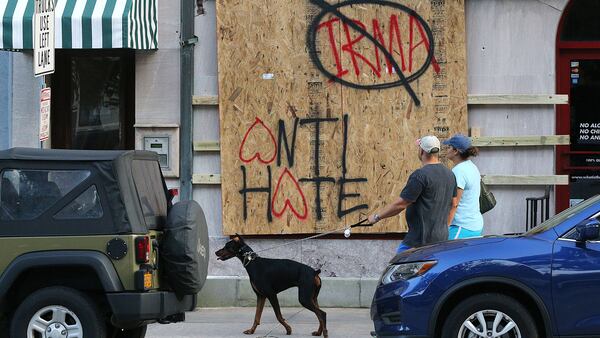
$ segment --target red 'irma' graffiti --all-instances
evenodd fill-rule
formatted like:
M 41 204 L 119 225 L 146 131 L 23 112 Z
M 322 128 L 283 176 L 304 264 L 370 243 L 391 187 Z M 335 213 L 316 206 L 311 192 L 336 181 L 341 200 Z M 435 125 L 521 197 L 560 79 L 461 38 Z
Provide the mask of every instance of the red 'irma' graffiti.
M 406 72 L 408 67 L 408 73 L 413 72 L 413 65 L 414 55 L 419 47 L 424 48 L 427 53 L 430 49 L 430 42 L 421 23 L 414 16 L 408 16 L 408 32 L 404 31 L 404 34 L 408 33 L 409 45 L 408 52 L 405 53 L 403 42 L 403 37 L 398 15 L 394 14 L 390 16 L 389 23 L 388 43 L 386 44 L 379 20 L 377 19 L 372 19 L 372 27 L 373 35 L 383 46 L 387 46 L 387 51 L 391 54 L 398 53 L 400 57 L 400 61 L 402 72 Z M 346 23 L 341 23 L 344 32 L 345 40 L 345 44 L 341 45 L 341 50 L 350 56 L 355 75 L 359 76 L 361 72 L 360 67 L 359 60 L 368 66 L 379 79 L 382 75 L 380 50 L 373 44 L 375 62 L 355 49 L 355 47 L 365 36 L 361 34 L 352 38 L 351 29 Z M 336 26 L 340 26 L 340 18 L 333 18 L 319 24 L 317 31 L 326 28 L 331 51 L 334 57 L 337 71 L 336 77 L 340 78 L 349 73 L 349 69 L 344 69 L 338 49 L 338 41 L 335 36 Z M 439 73 L 441 69 L 435 57 L 432 57 L 432 65 L 435 72 Z M 393 67 L 391 62 L 386 58 L 387 71 L 388 75 L 393 73 Z M 359 20 L 352 20 L 364 30 L 367 30 L 366 25 Z M 419 35 L 419 41 L 416 41 L 415 32 Z M 409 57 L 406 61 L 406 53 Z

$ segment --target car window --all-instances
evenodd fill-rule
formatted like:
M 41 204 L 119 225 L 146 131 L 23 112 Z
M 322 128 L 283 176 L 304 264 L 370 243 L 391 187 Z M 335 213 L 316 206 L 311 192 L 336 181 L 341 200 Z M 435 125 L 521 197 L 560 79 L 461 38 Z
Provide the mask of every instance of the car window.
M 163 225 L 164 220 L 167 215 L 167 199 L 160 169 L 158 162 L 154 161 L 140 160 L 133 160 L 132 165 L 134 181 L 144 216 L 148 227 L 155 228 Z
M 75 199 L 55 215 L 54 218 L 59 219 L 98 219 L 103 217 L 103 211 L 96 186 L 93 185 Z
M 600 195 L 597 195 L 580 203 L 572 207 L 567 209 L 544 222 L 538 226 L 527 232 L 525 235 L 532 235 L 540 233 L 550 229 L 560 224 L 568 219 L 572 216 L 578 213 L 596 202 L 600 201 Z
M 37 218 L 54 205 L 59 200 L 90 176 L 90 172 L 83 170 L 31 170 L 7 169 L 2 172 L 0 183 L 0 220 L 31 220 Z

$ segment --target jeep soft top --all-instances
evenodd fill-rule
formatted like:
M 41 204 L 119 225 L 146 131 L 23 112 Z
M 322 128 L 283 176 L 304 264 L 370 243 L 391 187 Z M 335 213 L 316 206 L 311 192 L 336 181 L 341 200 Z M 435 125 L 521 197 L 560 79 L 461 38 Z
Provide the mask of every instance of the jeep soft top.
M 56 173 L 74 170 L 85 171 L 87 176 L 85 180 L 91 184 L 82 185 L 67 193 L 72 196 L 81 193 L 91 185 L 95 185 L 100 195 L 104 195 L 108 208 L 102 212 L 109 218 L 90 222 L 83 227 L 81 219 L 68 221 L 52 219 L 53 211 L 59 211 L 70 199 L 65 197 L 63 203 L 58 203 L 35 219 L 26 219 L 15 217 L 0 217 L 0 236 L 104 234 L 122 234 L 145 233 L 150 229 L 158 230 L 165 225 L 169 204 L 168 194 L 160 169 L 157 170 L 158 158 L 156 153 L 145 151 L 96 151 L 74 150 L 46 150 L 26 148 L 14 148 L 0 152 L 0 170 L 12 168 L 31 173 Z M 47 194 L 51 191 L 59 192 L 58 182 L 47 179 L 38 193 Z M 10 185 L 10 178 L 2 175 L 2 183 Z M 50 196 L 37 196 L 42 202 Z M 53 222 L 61 225 L 52 226 Z M 17 218 L 20 223 L 13 222 Z

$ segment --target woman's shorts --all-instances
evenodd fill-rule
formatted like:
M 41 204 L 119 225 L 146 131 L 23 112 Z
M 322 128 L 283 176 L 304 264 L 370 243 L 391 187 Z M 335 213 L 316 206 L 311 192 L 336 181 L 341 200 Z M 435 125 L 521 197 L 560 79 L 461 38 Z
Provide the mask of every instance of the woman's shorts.
M 478 231 L 474 231 L 468 230 L 462 227 L 456 226 L 450 226 L 449 229 L 449 240 L 457 239 L 461 239 L 474 237 L 478 237 L 482 236 L 482 230 Z

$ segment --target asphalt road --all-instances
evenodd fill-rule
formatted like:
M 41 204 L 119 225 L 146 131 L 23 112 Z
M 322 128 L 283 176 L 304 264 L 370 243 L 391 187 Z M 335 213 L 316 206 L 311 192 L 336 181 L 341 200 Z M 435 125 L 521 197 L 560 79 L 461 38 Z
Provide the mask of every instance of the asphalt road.
M 146 338 L 185 338 L 193 337 L 202 338 L 221 338 L 244 337 L 266 338 L 291 337 L 314 337 L 310 334 L 318 328 L 318 322 L 316 316 L 308 310 L 299 308 L 282 308 L 282 314 L 292 328 L 292 336 L 287 336 L 283 327 L 277 322 L 271 307 L 265 307 L 262 317 L 261 324 L 253 335 L 246 335 L 241 332 L 251 327 L 253 323 L 255 308 L 223 308 L 201 309 L 195 312 L 186 314 L 186 321 L 182 323 L 164 325 L 156 324 L 150 326 Z M 329 333 L 329 338 L 368 338 L 373 328 L 368 309 L 348 309 L 326 308 Z

